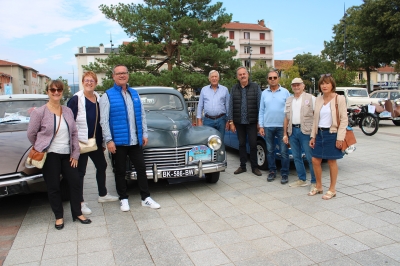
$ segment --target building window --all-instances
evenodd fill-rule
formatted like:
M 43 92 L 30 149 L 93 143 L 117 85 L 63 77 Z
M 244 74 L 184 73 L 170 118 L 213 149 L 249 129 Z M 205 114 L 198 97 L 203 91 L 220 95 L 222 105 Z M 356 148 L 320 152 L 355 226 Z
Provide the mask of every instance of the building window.
M 234 39 L 235 37 L 234 31 L 229 31 L 229 39 Z
M 358 79 L 361 80 L 363 79 L 363 74 L 364 73 L 360 72 L 358 74 Z
M 236 51 L 235 46 L 230 46 L 230 51 L 235 51 L 235 49 Z
M 265 40 L 265 33 L 260 33 L 260 40 Z
M 218 38 L 218 33 L 212 33 L 212 37 L 214 38 Z
M 157 60 L 155 59 L 151 59 L 150 61 L 149 59 L 149 64 L 152 65 L 153 65 L 157 64 Z
M 249 54 L 251 49 L 251 47 L 249 46 L 245 46 L 244 48 L 244 52 L 245 54 Z
M 250 68 L 250 60 L 244 60 L 244 65 L 245 67 Z
M 244 39 L 250 39 L 250 32 L 244 32 Z
M 265 47 L 260 47 L 260 54 L 265 54 Z

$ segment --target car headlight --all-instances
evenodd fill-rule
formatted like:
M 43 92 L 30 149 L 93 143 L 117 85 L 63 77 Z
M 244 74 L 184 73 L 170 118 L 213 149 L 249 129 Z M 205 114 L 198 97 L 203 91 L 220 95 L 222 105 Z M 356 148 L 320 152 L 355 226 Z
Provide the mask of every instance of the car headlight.
M 383 100 L 379 100 L 379 104 L 383 106 L 385 105 L 385 101 L 386 101 L 384 98 Z
M 214 150 L 216 150 L 220 149 L 220 148 L 222 144 L 221 138 L 219 136 L 215 135 L 211 135 L 208 139 L 208 147 Z
M 397 99 L 394 101 L 396 105 L 400 105 L 400 99 Z

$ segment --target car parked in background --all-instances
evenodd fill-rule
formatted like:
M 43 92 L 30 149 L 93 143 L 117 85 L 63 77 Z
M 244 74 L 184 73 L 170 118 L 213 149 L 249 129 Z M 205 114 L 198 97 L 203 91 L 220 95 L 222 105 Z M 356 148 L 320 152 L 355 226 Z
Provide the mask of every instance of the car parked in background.
M 210 183 L 215 183 L 219 180 L 220 172 L 225 170 L 227 165 L 225 147 L 221 140 L 221 136 L 220 132 L 213 128 L 206 126 L 193 126 L 192 121 L 189 115 L 187 106 L 181 93 L 174 88 L 164 87 L 134 87 L 138 92 L 145 110 L 148 130 L 148 143 L 143 149 L 146 167 L 147 179 L 153 179 L 155 183 L 160 179 L 168 179 L 185 178 L 195 176 L 201 178 L 205 177 L 206 181 Z M 135 180 L 137 177 L 137 173 L 127 157 L 127 174 L 126 178 Z
M 366 88 L 352 87 L 336 87 L 336 93 L 340 95 L 344 95 L 346 100 L 347 107 L 350 107 L 354 105 L 364 105 L 374 103 L 378 103 L 380 99 L 374 98 L 370 98 L 368 94 L 368 90 Z
M 370 94 L 370 98 L 387 99 L 393 101 L 400 98 L 400 90 L 379 90 L 375 91 Z
M 26 164 L 25 162 L 31 146 L 26 133 L 30 118 L 30 114 L 34 109 L 47 103 L 48 99 L 48 95 L 30 94 L 15 94 L 13 95 L 0 95 L 0 145 L 1 149 L 0 172 L 0 197 L 10 196 L 15 194 L 28 193 L 36 191 L 45 191 L 41 170 Z

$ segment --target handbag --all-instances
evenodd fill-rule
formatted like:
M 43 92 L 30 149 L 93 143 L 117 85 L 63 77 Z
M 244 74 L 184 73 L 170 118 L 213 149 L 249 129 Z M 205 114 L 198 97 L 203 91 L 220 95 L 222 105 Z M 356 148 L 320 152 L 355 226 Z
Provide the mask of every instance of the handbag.
M 32 146 L 32 147 L 28 155 L 26 162 L 29 165 L 33 166 L 37 168 L 42 169 L 44 164 L 47 157 L 47 151 L 40 152 L 38 151 Z M 54 136 L 57 134 L 60 127 L 62 116 L 62 107 L 59 121 L 57 129 Z
M 355 145 L 356 143 L 356 139 L 353 131 L 351 127 L 347 125 L 346 129 L 346 133 L 345 137 L 343 141 L 341 150 L 346 153 L 349 153 L 355 151 L 354 143 Z M 338 106 L 337 97 L 337 95 L 336 94 L 336 101 L 335 105 L 336 109 L 336 114 L 338 126 L 338 130 L 340 125 Z M 346 151 L 348 149 L 350 150 L 347 152 Z
M 92 138 L 89 138 L 87 143 L 79 142 L 80 152 L 81 154 L 86 153 L 97 150 L 98 149 L 95 136 L 96 134 L 97 123 L 98 117 L 98 112 L 97 101 L 97 97 L 96 99 L 96 120 L 95 125 L 94 134 Z

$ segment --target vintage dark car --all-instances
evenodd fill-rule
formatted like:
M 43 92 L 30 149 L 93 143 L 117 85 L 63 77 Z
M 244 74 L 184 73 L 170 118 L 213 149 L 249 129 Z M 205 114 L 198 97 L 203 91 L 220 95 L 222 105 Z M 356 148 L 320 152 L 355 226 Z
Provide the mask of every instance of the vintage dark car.
M 173 88 L 165 87 L 137 87 L 136 89 L 140 95 L 145 110 L 148 130 L 148 143 L 144 148 L 144 156 L 146 165 L 147 179 L 153 179 L 155 183 L 160 179 L 174 179 L 179 178 L 184 180 L 188 177 L 195 176 L 201 178 L 205 177 L 205 180 L 210 183 L 215 183 L 219 180 L 220 172 L 225 170 L 227 165 L 225 147 L 221 140 L 221 136 L 220 132 L 211 127 L 203 126 L 193 126 L 190 119 L 185 101 L 181 93 Z M 127 158 L 127 179 L 136 180 L 137 174 L 133 166 Z
M 44 105 L 48 100 L 48 95 L 28 94 L 16 94 L 12 95 L 0 95 L 0 145 L 1 149 L 0 172 L 0 197 L 10 196 L 11 195 L 45 190 L 41 170 L 26 164 L 26 158 L 29 152 L 31 146 L 26 133 L 30 117 L 30 113 L 37 107 Z

